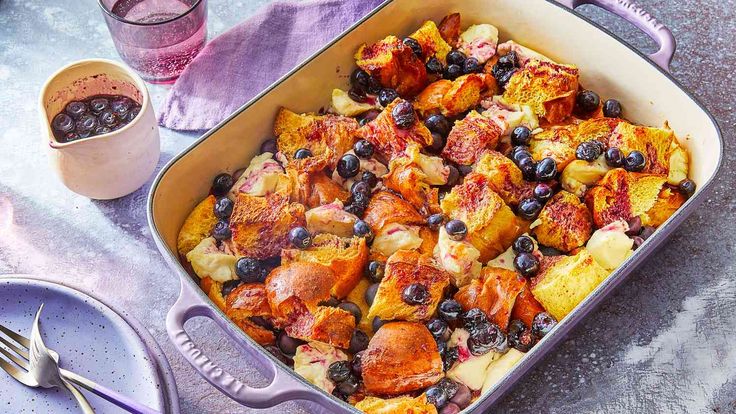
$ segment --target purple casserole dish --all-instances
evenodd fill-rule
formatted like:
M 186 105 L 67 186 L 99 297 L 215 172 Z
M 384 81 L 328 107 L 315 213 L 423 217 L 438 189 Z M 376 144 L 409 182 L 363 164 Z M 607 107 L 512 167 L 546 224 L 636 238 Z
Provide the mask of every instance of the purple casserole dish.
M 360 44 L 377 40 L 388 34 L 404 35 L 428 19 L 438 21 L 447 13 L 460 12 L 466 24 L 491 23 L 499 27 L 503 39 L 513 38 L 559 61 L 572 63 L 581 68 L 581 83 L 605 96 L 615 96 L 625 104 L 631 121 L 648 125 L 660 125 L 667 121 L 691 155 L 690 177 L 698 184 L 698 190 L 651 238 L 602 283 L 488 392 L 463 412 L 485 412 L 613 290 L 685 220 L 705 198 L 721 165 L 723 142 L 718 125 L 706 109 L 669 74 L 669 64 L 675 51 L 675 41 L 670 31 L 641 9 L 625 0 L 452 0 L 428 3 L 420 0 L 388 0 L 202 137 L 164 167 L 153 183 L 148 202 L 148 221 L 158 248 L 180 279 L 181 294 L 167 316 L 167 329 L 174 344 L 198 372 L 227 396 L 248 407 L 261 408 L 274 406 L 288 400 L 305 400 L 311 412 L 360 412 L 353 407 L 311 385 L 249 338 L 214 305 L 180 263 L 176 251 L 176 237 L 184 220 L 195 204 L 207 194 L 212 177 L 221 172 L 238 170 L 257 152 L 262 140 L 272 135 L 270 128 L 278 108 L 283 104 L 297 112 L 313 111 L 329 102 L 329 90 L 347 85 L 347 75 L 354 65 L 353 54 Z M 232 339 L 271 382 L 265 388 L 251 388 L 220 367 L 199 349 L 184 329 L 187 320 L 198 316 L 210 317 Z M 604 29 L 573 11 L 580 4 L 593 4 L 620 16 L 635 25 L 658 43 L 659 50 L 648 57 L 624 43 Z M 323 76 L 336 70 L 338 76 Z

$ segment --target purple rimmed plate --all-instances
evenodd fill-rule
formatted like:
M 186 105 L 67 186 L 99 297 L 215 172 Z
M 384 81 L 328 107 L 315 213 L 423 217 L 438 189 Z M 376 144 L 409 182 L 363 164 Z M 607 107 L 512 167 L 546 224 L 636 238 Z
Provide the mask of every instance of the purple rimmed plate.
M 142 403 L 166 413 L 179 413 L 177 390 L 171 369 L 162 351 L 147 331 L 131 317 L 113 309 L 85 293 L 62 285 L 17 275 L 0 277 L 0 323 L 25 336 L 29 336 L 34 315 L 41 303 L 45 303 L 42 318 L 42 331 L 48 346 L 61 354 L 60 366 L 133 398 Z M 4 372 L 0 370 L 0 413 L 72 413 L 80 411 L 71 395 L 66 390 L 54 389 L 33 389 L 20 384 Z M 121 413 L 125 411 L 91 393 L 83 391 L 97 413 Z

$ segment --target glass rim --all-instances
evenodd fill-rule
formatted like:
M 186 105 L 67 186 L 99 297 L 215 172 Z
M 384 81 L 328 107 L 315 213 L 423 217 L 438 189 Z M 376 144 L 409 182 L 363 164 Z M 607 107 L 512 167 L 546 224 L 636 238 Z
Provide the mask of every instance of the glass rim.
M 98 3 L 103 12 L 109 16 L 122 23 L 133 25 L 142 26 L 155 26 L 165 24 L 179 19 L 186 16 L 190 13 L 198 6 L 204 1 L 202 0 L 198 0 L 186 11 L 174 17 L 165 20 L 154 22 L 137 22 L 126 19 L 115 14 L 110 10 L 106 7 L 102 0 L 98 0 Z

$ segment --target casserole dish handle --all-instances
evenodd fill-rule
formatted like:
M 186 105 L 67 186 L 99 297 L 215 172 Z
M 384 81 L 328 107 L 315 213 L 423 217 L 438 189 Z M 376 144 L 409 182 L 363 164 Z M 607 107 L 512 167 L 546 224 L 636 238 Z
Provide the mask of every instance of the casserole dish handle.
M 176 348 L 205 379 L 230 398 L 246 406 L 254 408 L 269 408 L 288 400 L 310 400 L 327 407 L 337 405 L 327 397 L 311 391 L 294 379 L 277 368 L 271 360 L 263 356 L 254 346 L 243 339 L 241 335 L 230 327 L 228 323 L 218 316 L 214 310 L 199 297 L 187 283 L 182 283 L 179 297 L 168 313 L 166 323 L 168 334 Z M 185 321 L 195 317 L 206 317 L 216 322 L 220 328 L 226 332 L 239 347 L 243 349 L 251 360 L 260 361 L 271 371 L 272 379 L 268 386 L 261 388 L 252 388 L 234 377 L 207 356 L 194 342 L 184 328 Z
M 655 18 L 635 4 L 626 0 L 557 0 L 557 2 L 566 6 L 572 9 L 584 4 L 590 4 L 601 8 L 622 18 L 635 26 L 641 30 L 657 43 L 659 50 L 648 56 L 651 60 L 663 69 L 668 72 L 670 71 L 670 64 L 676 50 L 676 41 L 670 29 L 658 22 Z

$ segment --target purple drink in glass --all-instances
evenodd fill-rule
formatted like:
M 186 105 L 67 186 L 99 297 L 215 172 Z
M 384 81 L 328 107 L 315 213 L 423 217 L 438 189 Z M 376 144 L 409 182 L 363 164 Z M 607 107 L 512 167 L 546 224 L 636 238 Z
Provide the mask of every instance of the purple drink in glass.
M 123 60 L 141 75 L 147 81 L 154 83 L 170 83 L 176 80 L 183 70 L 205 45 L 207 34 L 206 22 L 207 16 L 207 0 L 99 0 L 107 24 L 118 52 Z

